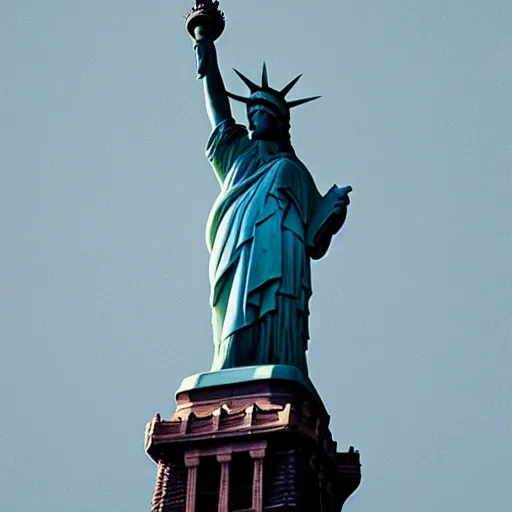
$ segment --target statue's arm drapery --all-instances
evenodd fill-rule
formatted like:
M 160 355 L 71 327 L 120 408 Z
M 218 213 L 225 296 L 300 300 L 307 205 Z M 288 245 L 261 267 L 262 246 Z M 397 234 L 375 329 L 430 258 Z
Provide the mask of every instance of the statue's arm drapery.
M 290 203 L 284 207 L 286 212 L 283 227 L 293 232 L 304 241 L 309 256 L 313 259 L 318 259 L 324 256 L 328 249 L 333 235 L 341 228 L 344 218 L 339 209 L 339 198 L 332 189 L 324 197 L 320 194 L 310 173 L 302 163 L 296 159 L 284 158 L 279 165 L 286 186 L 281 186 L 281 191 Z
M 206 155 L 212 166 L 219 182 L 222 186 L 228 172 L 232 168 L 235 161 L 240 155 L 249 146 L 250 142 L 246 127 L 238 124 L 231 117 L 223 121 L 215 127 L 210 136 L 206 148 Z

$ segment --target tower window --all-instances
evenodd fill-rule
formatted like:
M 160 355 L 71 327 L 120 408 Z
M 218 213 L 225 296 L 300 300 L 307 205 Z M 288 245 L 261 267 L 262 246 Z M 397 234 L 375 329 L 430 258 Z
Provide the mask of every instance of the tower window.
M 254 467 L 254 463 L 248 452 L 242 452 L 240 453 L 234 453 L 230 467 L 230 510 L 234 512 L 240 512 L 246 510 L 251 510 L 252 506 L 252 496 Z
M 210 456 L 206 457 L 202 457 L 198 469 L 197 494 L 196 510 L 203 512 L 218 512 L 220 481 L 220 466 L 215 456 Z

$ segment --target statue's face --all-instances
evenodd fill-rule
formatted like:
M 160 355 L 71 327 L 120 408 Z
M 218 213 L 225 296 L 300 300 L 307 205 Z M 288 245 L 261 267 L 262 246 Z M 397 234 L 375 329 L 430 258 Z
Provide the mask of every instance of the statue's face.
M 251 113 L 249 119 L 250 127 L 249 125 L 251 139 L 256 140 L 277 140 L 279 135 L 278 128 L 275 118 L 266 112 L 261 110 L 258 110 Z

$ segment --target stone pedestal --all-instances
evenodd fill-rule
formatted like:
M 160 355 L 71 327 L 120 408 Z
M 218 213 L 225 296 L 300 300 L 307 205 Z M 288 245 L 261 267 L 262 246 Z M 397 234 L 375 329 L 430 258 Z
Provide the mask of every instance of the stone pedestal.
M 352 449 L 340 454 L 329 430 L 329 416 L 311 384 L 293 367 L 244 368 L 202 375 L 185 380 L 176 397 L 177 407 L 171 420 L 162 420 L 158 414 L 146 427 L 146 452 L 159 466 L 152 507 L 152 512 L 268 512 L 275 511 L 316 512 L 339 512 L 345 501 L 357 488 L 361 479 L 359 453 Z

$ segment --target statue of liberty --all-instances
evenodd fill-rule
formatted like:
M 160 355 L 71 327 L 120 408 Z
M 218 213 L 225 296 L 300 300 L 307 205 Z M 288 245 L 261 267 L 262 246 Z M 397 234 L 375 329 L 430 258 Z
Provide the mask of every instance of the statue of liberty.
M 317 97 L 288 101 L 286 97 L 301 75 L 280 90 L 270 87 L 267 70 L 264 63 L 260 86 L 236 71 L 251 92 L 247 98 L 226 92 L 219 68 L 214 41 L 224 29 L 224 19 L 216 1 L 200 0 L 187 19 L 187 28 L 194 39 L 198 76 L 203 80 L 206 109 L 213 130 L 207 144 L 206 155 L 219 181 L 220 192 L 208 219 L 206 235 L 210 258 L 209 274 L 214 348 L 212 371 L 245 366 L 276 364 L 296 366 L 307 376 L 306 352 L 308 348 L 308 304 L 312 293 L 310 261 L 324 256 L 329 247 L 332 236 L 340 230 L 345 220 L 351 187 L 333 187 L 324 197 L 320 194 L 309 171 L 296 155 L 290 140 L 290 109 L 313 100 Z M 248 128 L 235 122 L 231 113 L 230 98 L 245 103 L 247 107 Z

